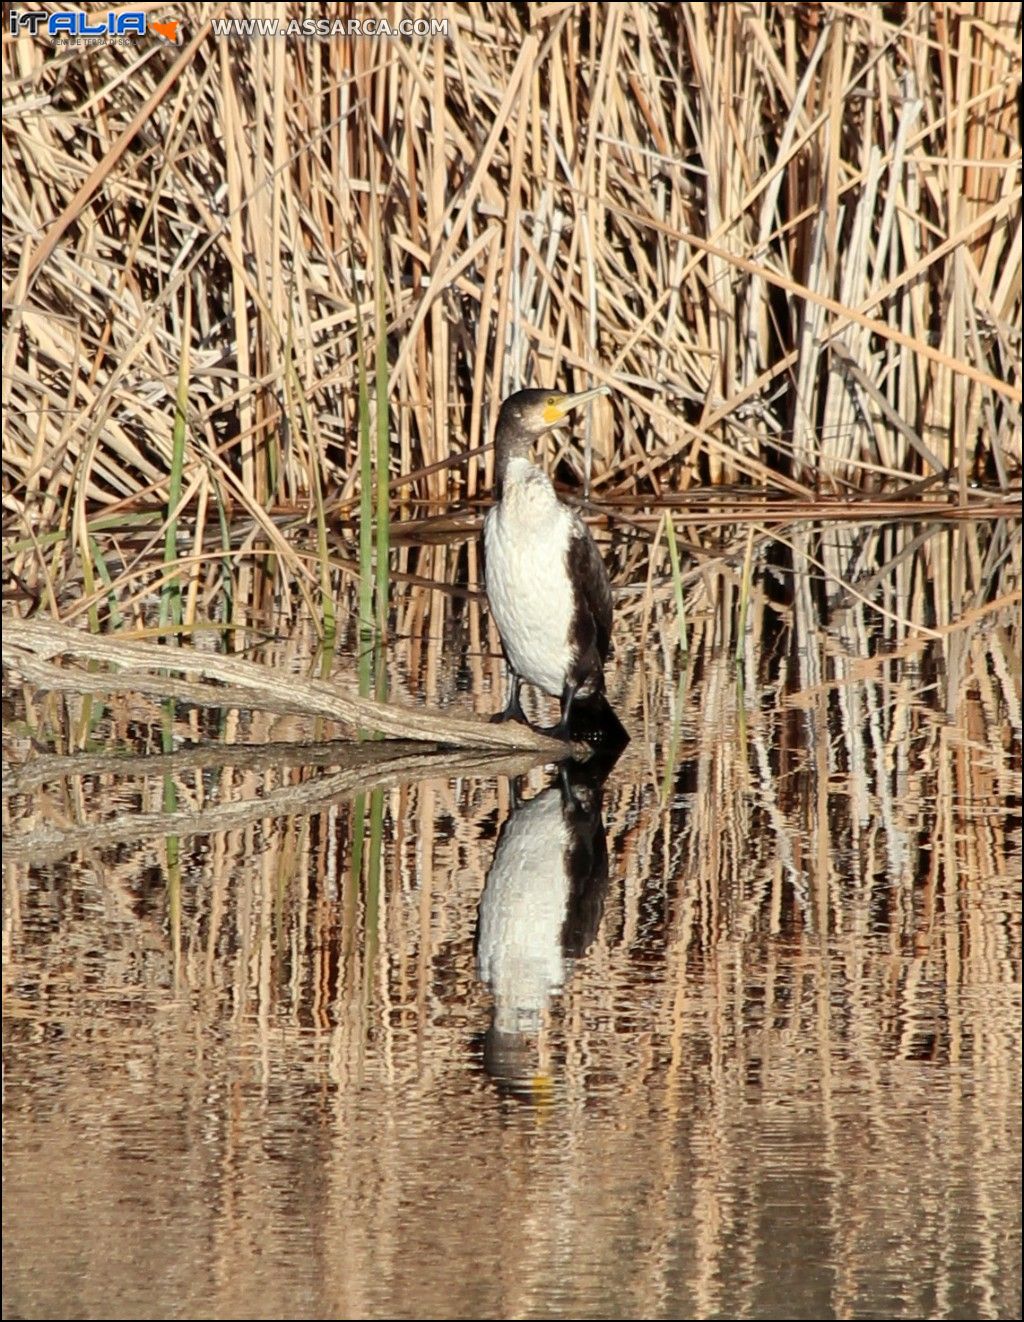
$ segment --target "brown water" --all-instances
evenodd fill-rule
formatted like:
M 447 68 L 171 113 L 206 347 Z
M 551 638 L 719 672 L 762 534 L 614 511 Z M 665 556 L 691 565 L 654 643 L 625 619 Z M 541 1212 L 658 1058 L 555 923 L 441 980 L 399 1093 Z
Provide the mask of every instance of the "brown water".
M 1021 1311 L 1020 597 L 946 600 L 955 629 L 921 606 L 928 634 L 879 618 L 860 601 L 815 610 L 795 592 L 784 610 L 755 595 L 739 670 L 722 583 L 708 580 L 691 595 L 691 664 L 681 665 L 670 596 L 621 598 L 612 692 L 634 740 L 607 777 L 536 766 L 516 783 L 481 766 L 396 776 L 355 798 L 334 792 L 347 746 L 293 747 L 335 731 L 259 714 L 180 715 L 174 755 L 162 759 L 159 706 L 119 697 L 103 708 L 11 686 L 5 705 L 4 1016 L 4 1317 L 1017 1317 Z M 399 614 L 392 679 L 396 691 L 489 712 L 500 704 L 501 669 L 481 618 L 437 594 Z M 291 786 L 304 797 L 296 808 L 183 838 L 132 833 L 141 812 L 160 812 L 172 781 L 178 806 L 212 811 Z M 296 637 L 261 649 L 266 662 L 300 669 L 310 644 Z M 861 589 L 888 610 L 901 599 Z M 71 835 L 105 822 L 107 836 Z

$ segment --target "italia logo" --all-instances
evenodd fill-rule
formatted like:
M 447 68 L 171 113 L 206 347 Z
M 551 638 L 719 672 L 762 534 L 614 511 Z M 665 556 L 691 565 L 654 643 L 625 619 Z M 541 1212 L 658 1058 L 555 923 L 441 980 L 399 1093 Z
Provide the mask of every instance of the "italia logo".
M 64 40 L 102 39 L 144 37 L 150 30 L 167 43 L 178 44 L 179 21 L 175 20 L 163 21 L 149 20 L 145 11 L 127 11 L 89 14 L 78 11 L 60 11 L 49 13 L 42 11 L 20 11 L 13 8 L 9 14 L 8 26 L 11 37 L 26 35 L 33 37 L 42 35 L 51 39 Z

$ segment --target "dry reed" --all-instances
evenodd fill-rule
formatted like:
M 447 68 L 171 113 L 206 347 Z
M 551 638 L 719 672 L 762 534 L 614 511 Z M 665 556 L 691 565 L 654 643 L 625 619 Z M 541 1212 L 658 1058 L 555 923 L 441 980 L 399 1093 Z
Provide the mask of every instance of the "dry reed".
M 335 531 L 334 590 L 354 576 L 358 483 L 358 327 L 367 326 L 364 365 L 389 362 L 392 516 L 407 524 L 440 507 L 474 500 L 490 481 L 486 442 L 502 395 L 525 382 L 608 382 L 616 395 L 597 412 L 587 450 L 593 494 L 648 499 L 735 483 L 780 498 L 859 497 L 931 479 L 964 509 L 980 484 L 1005 497 L 1019 477 L 1021 453 L 1019 7 L 999 2 L 957 6 L 412 6 L 449 24 L 446 39 L 274 41 L 215 35 L 213 24 L 248 12 L 242 5 L 168 6 L 185 33 L 180 48 L 157 41 L 68 53 L 27 37 L 4 40 L 4 580 L 64 618 L 87 612 L 105 629 L 142 625 L 159 593 L 182 591 L 185 624 L 214 617 L 243 627 L 282 609 L 322 616 L 325 552 L 314 527 L 322 492 Z M 398 550 L 397 569 L 450 579 L 451 554 Z M 177 377 L 187 363 L 187 436 L 174 463 Z M 362 15 L 395 15 L 393 6 L 366 4 Z M 462 571 L 478 577 L 474 549 Z

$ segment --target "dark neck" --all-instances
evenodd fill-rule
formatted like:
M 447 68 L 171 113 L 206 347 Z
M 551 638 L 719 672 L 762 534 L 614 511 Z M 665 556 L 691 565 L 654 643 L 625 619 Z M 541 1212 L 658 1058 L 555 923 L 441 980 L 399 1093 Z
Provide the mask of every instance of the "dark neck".
M 495 437 L 495 489 L 499 500 L 503 491 L 509 462 L 514 458 L 529 459 L 533 439 L 531 435 L 524 430 L 518 420 L 509 416 L 504 409 L 499 416 Z

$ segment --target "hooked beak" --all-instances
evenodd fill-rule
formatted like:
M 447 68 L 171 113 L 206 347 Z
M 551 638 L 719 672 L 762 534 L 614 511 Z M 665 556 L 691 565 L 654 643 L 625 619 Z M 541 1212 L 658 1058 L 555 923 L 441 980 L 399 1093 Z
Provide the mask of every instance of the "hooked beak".
M 544 416 L 545 421 L 551 425 L 556 425 L 566 420 L 567 414 L 573 410 L 597 397 L 611 394 L 611 388 L 603 385 L 573 394 L 563 395 L 557 398 L 557 403 L 545 409 Z

